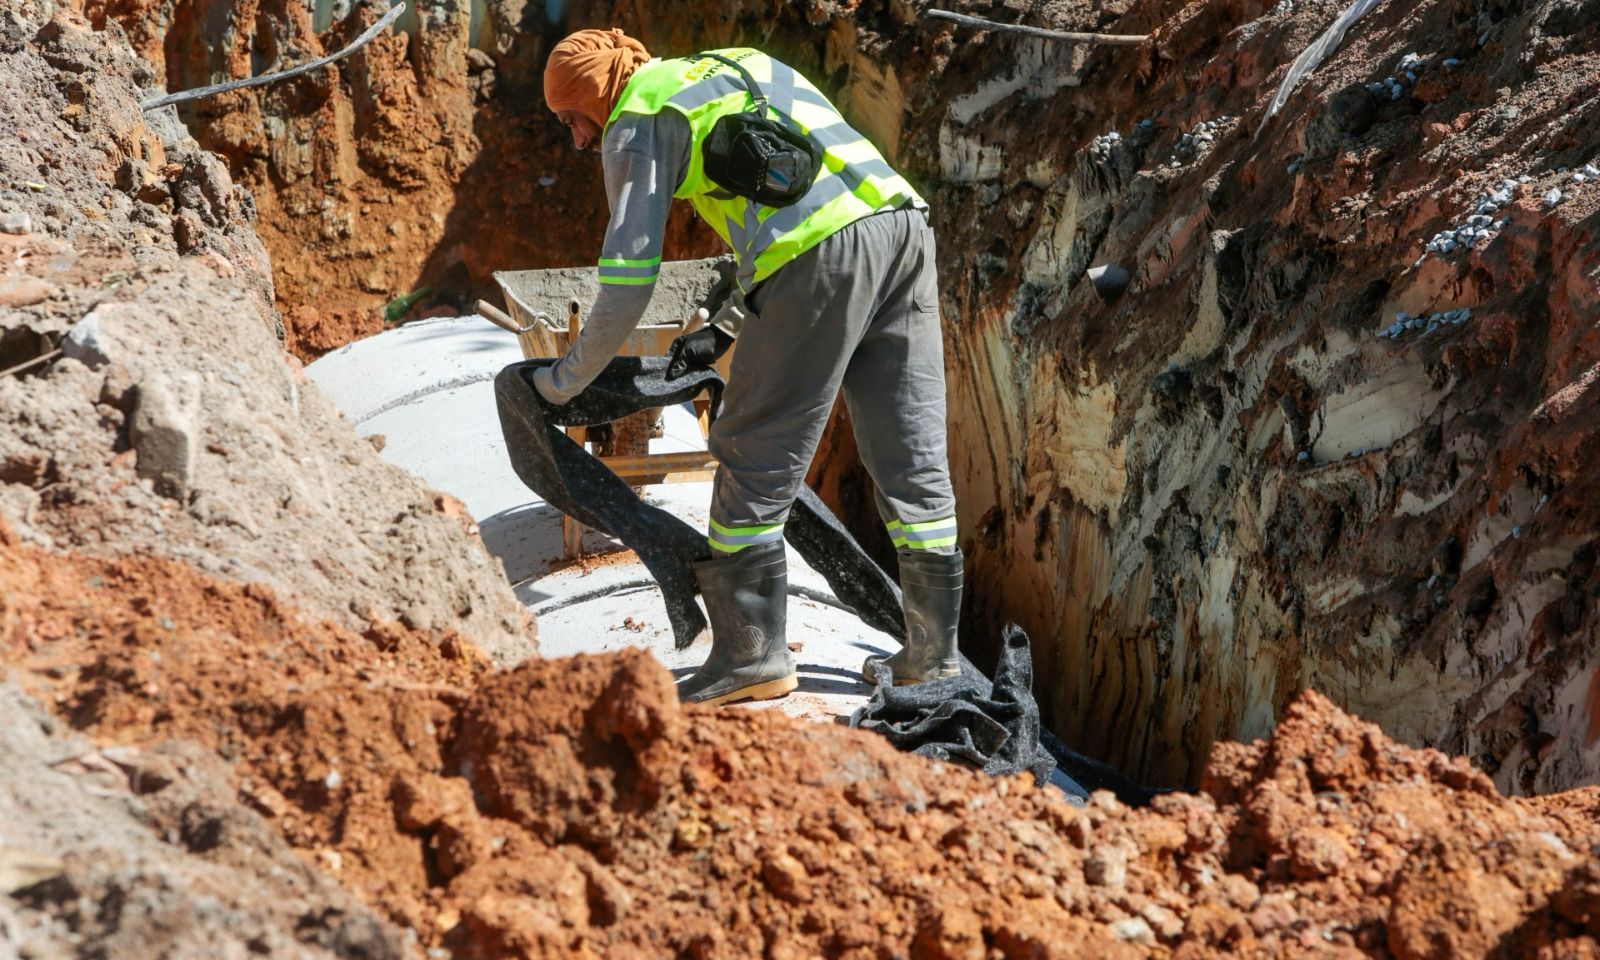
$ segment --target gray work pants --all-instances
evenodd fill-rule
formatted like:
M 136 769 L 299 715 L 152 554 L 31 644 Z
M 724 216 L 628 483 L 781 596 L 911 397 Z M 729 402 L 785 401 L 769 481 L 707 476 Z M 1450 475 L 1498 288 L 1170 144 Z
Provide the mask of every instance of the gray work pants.
M 771 275 L 751 296 L 732 360 L 722 413 L 710 432 L 709 449 L 719 461 L 711 510 L 713 547 L 725 552 L 776 539 L 807 472 L 841 386 L 861 457 L 877 488 L 879 511 L 900 546 L 901 530 L 920 528 L 908 546 L 954 554 L 954 501 L 947 460 L 945 387 L 933 232 L 921 210 L 905 209 L 868 216 L 844 228 Z

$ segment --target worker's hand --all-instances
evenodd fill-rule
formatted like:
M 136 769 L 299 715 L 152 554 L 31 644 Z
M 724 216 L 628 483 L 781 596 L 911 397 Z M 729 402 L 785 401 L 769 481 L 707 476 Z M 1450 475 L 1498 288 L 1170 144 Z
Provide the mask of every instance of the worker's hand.
M 687 373 L 691 367 L 708 367 L 725 353 L 734 342 L 734 338 L 716 326 L 708 326 L 676 338 L 672 343 L 668 355 L 669 362 L 666 375 L 668 382 Z
M 550 399 L 555 390 L 552 377 L 555 365 L 537 367 L 532 374 L 532 381 L 536 400 L 543 408 L 548 420 L 554 412 L 564 405 L 568 401 Z

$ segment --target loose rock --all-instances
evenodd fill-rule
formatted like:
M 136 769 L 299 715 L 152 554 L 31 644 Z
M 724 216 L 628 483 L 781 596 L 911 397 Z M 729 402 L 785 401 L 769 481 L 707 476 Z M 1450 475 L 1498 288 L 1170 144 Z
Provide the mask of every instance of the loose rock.
M 1155 943 L 1155 936 L 1148 922 L 1141 917 L 1133 917 L 1114 922 L 1110 928 L 1113 936 L 1121 941 L 1142 945 L 1149 945 Z
M 101 318 L 98 312 L 92 311 L 70 329 L 62 344 L 62 349 L 65 355 L 91 367 L 98 367 L 111 361 L 110 348 L 103 337 L 100 325 Z
M 138 454 L 137 469 L 139 476 L 152 481 L 158 494 L 183 501 L 191 492 L 192 476 L 200 442 L 202 379 L 198 374 L 167 375 L 163 373 L 136 385 L 136 404 L 130 426 L 130 439 Z
M 44 302 L 59 292 L 55 286 L 49 283 L 32 277 L 11 275 L 0 277 L 0 307 L 15 308 L 27 307 Z

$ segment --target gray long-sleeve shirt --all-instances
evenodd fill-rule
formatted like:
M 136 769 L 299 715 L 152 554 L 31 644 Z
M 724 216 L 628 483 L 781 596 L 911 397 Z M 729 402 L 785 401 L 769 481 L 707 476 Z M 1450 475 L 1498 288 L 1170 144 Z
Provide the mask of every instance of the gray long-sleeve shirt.
M 608 128 L 601 145 L 604 178 L 611 214 L 602 248 L 601 259 L 647 260 L 660 258 L 672 196 L 687 170 L 692 132 L 687 118 L 669 109 L 650 115 L 624 113 Z M 602 284 L 577 341 L 559 363 L 534 372 L 534 385 L 546 400 L 562 405 L 580 393 L 612 359 L 642 318 L 654 289 L 654 282 L 636 285 Z

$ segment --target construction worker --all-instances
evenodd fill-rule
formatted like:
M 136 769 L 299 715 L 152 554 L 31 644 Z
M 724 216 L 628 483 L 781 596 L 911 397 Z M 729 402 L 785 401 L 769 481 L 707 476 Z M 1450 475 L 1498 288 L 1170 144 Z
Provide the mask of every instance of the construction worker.
M 753 49 L 735 48 L 675 59 L 651 59 L 642 44 L 618 30 L 583 30 L 564 38 L 551 52 L 544 76 L 545 98 L 580 150 L 599 147 L 611 214 L 598 265 L 600 291 L 576 343 L 560 362 L 535 374 L 535 388 L 548 403 L 563 404 L 575 396 L 607 365 L 645 312 L 659 268 L 671 198 L 686 198 L 737 255 L 737 291 L 709 325 L 674 342 L 668 375 L 717 360 L 738 337 L 721 415 L 710 430 L 709 449 L 718 460 L 708 532 L 710 558 L 694 564 L 713 635 L 710 656 L 679 688 L 681 700 L 710 704 L 784 696 L 798 685 L 785 634 L 787 586 L 783 528 L 841 387 L 865 466 L 877 486 L 877 504 L 898 551 L 907 635 L 903 649 L 888 658 L 868 658 L 862 672 L 871 683 L 886 669 L 897 684 L 958 675 L 957 628 L 963 572 L 946 451 L 945 388 L 933 234 L 922 198 L 809 81 L 786 65 Z M 775 207 L 737 195 L 707 172 L 730 162 L 713 134 L 722 118 L 745 119 L 758 106 L 753 84 L 768 103 L 765 114 L 820 158 L 815 176 Z

